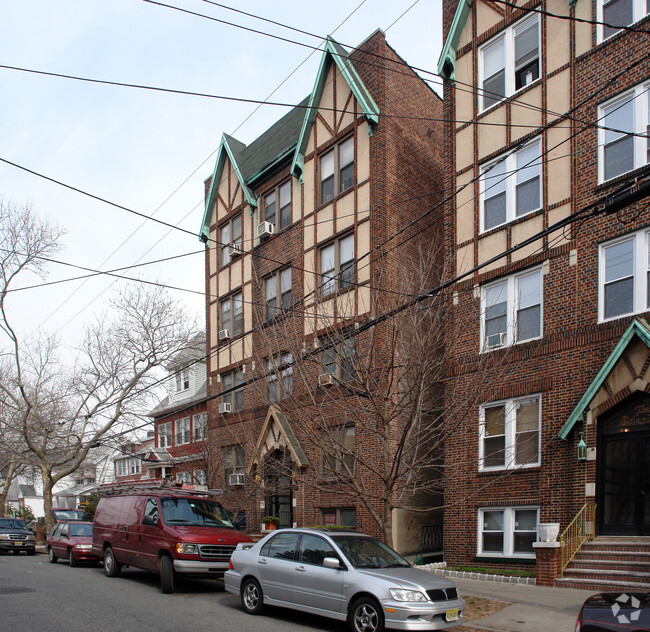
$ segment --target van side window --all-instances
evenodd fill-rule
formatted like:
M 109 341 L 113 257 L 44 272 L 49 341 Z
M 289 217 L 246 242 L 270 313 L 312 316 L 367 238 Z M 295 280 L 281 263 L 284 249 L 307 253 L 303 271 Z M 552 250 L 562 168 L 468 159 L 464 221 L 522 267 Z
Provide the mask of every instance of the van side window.
M 145 510 L 145 516 L 152 516 L 154 524 L 158 524 L 158 504 L 156 498 L 148 498 Z

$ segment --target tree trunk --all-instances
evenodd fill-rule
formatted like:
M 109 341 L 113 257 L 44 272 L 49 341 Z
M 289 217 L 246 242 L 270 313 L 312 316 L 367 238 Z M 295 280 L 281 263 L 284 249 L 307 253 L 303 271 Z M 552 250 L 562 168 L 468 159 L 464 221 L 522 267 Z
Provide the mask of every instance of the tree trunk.
M 10 487 L 15 475 L 16 467 L 15 460 L 12 458 L 10 462 L 8 472 L 2 487 L 0 491 L 0 515 L 4 516 L 5 515 L 7 499 Z
M 43 489 L 43 498 L 45 517 L 45 523 L 46 533 L 49 533 L 55 523 L 55 520 L 50 511 L 53 506 L 51 471 L 44 467 L 42 467 Z

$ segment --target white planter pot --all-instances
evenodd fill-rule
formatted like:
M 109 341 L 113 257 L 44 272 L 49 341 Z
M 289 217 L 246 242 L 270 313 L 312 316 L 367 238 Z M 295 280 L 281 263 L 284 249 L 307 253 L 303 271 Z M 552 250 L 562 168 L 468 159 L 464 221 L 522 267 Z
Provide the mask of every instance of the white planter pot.
M 540 523 L 538 526 L 538 541 L 545 542 L 553 542 L 557 541 L 557 536 L 558 538 L 560 523 Z

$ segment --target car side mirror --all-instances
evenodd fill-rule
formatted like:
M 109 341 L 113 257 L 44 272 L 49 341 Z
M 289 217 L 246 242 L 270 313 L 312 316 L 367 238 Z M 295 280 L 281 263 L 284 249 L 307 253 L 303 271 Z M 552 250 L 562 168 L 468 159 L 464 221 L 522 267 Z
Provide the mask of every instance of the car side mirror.
M 325 557 L 323 560 L 322 565 L 327 568 L 339 570 L 344 570 L 345 568 L 341 563 L 339 559 L 334 557 Z
M 152 526 L 157 526 L 158 522 L 158 520 L 157 516 L 147 515 L 145 515 L 142 522 L 143 525 Z

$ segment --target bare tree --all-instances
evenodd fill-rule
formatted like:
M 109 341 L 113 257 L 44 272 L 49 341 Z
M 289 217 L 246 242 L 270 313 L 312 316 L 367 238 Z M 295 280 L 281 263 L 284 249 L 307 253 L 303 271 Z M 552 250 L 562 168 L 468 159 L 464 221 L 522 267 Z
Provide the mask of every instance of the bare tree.
M 7 310 L 12 283 L 26 270 L 43 273 L 43 261 L 59 248 L 60 231 L 34 216 L 28 208 L 20 209 L 3 204 L 0 208 L 0 236 L 2 247 L 0 301 L 0 327 L 5 336 L 0 396 L 3 405 L 15 411 L 9 425 L 12 437 L 19 436 L 21 445 L 7 444 L 0 447 L 12 451 L 22 461 L 38 467 L 42 474 L 46 521 L 50 520 L 54 484 L 80 467 L 90 451 L 112 427 L 146 416 L 147 407 L 153 402 L 151 390 L 159 381 L 157 370 L 184 348 L 195 331 L 195 325 L 176 301 L 158 286 L 137 285 L 118 291 L 109 303 L 106 315 L 86 328 L 73 367 L 66 366 L 60 361 L 57 344 L 52 338 L 42 338 L 29 344 L 19 339 Z

